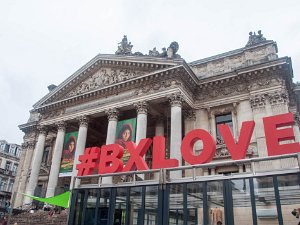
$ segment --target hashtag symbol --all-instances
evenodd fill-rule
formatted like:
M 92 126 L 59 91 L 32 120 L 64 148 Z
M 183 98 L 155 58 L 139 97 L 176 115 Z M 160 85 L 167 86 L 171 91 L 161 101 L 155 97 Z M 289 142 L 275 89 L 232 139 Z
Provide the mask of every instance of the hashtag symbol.
M 79 160 L 81 163 L 76 165 L 76 169 L 78 170 L 77 176 L 80 176 L 89 175 L 93 174 L 95 170 L 98 166 L 98 162 L 100 153 L 100 148 L 98 147 L 93 147 L 89 148 L 86 148 L 84 152 L 84 154 L 79 156 Z

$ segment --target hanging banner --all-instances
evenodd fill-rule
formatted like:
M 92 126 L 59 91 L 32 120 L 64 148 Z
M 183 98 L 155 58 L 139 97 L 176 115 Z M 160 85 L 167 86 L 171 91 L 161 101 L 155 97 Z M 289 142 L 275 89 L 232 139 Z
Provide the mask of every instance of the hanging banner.
M 69 133 L 65 134 L 64 145 L 61 162 L 59 174 L 59 177 L 62 177 L 71 176 L 72 174 L 73 167 L 75 154 L 76 148 L 77 139 L 78 135 L 78 131 Z
M 118 122 L 117 126 L 116 137 L 116 142 L 114 143 L 121 145 L 124 149 L 124 153 L 122 159 L 125 164 L 128 160 L 130 155 L 126 148 L 125 143 L 126 141 L 130 141 L 135 142 L 136 138 L 136 118 L 130 118 L 132 119 L 123 120 Z

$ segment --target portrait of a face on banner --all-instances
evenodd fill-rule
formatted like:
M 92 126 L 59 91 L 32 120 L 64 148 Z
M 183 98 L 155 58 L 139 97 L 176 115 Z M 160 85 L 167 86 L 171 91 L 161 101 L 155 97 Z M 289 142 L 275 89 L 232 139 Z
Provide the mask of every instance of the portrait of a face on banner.
M 71 176 L 72 174 L 73 167 L 75 154 L 76 149 L 76 145 L 78 136 L 78 131 L 74 132 L 71 132 L 66 134 L 64 140 L 63 150 L 60 168 L 59 175 L 59 177 Z
M 120 145 L 124 148 L 124 152 L 122 160 L 125 164 L 128 160 L 129 158 L 129 153 L 126 149 L 125 143 L 126 141 L 130 141 L 135 142 L 136 138 L 136 118 L 130 118 L 132 119 L 123 120 L 118 122 L 117 126 L 116 137 L 116 141 L 115 143 Z

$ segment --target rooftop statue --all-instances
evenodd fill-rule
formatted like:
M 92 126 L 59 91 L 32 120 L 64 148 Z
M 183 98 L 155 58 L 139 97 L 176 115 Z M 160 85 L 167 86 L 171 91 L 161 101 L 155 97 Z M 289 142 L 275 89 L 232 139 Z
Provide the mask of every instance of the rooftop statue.
M 267 41 L 266 38 L 264 38 L 261 32 L 261 30 L 259 30 L 257 36 L 255 32 L 254 31 L 254 35 L 252 32 L 249 32 L 249 39 L 245 47 L 249 47 L 257 44 L 262 43 Z
M 132 54 L 131 50 L 132 50 L 133 45 L 131 45 L 131 42 L 128 42 L 127 37 L 125 34 L 121 42 L 119 43 L 118 44 L 118 49 L 115 54 L 118 55 L 130 55 Z

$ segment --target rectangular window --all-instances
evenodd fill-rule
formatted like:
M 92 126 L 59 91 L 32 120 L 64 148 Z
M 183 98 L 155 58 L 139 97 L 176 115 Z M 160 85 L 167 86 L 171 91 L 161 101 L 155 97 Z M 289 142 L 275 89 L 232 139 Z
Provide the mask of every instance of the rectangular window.
M 11 162 L 9 161 L 7 161 L 5 166 L 5 170 L 10 171 L 11 169 Z
M 217 143 L 219 140 L 223 140 L 223 139 L 219 131 L 218 126 L 218 125 L 223 124 L 227 124 L 230 128 L 233 133 L 233 128 L 232 115 L 230 112 L 229 114 L 219 115 L 215 117 L 216 125 L 216 129 Z

